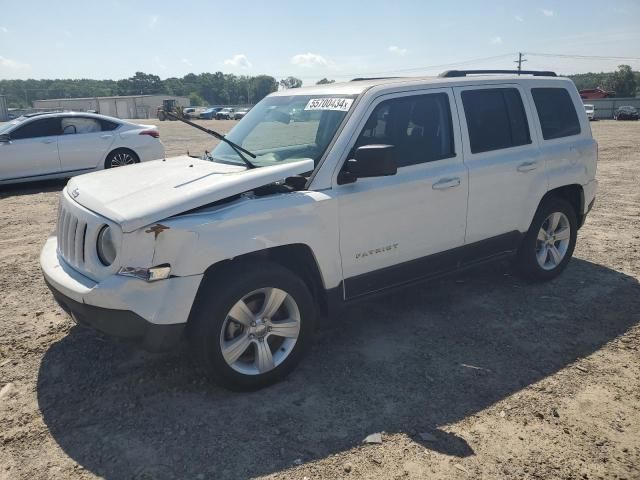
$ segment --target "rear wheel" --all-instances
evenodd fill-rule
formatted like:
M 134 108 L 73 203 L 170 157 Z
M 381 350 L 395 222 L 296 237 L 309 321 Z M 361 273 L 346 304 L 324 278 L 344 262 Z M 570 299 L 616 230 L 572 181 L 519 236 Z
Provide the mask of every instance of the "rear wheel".
M 235 390 L 255 390 L 279 381 L 294 369 L 301 359 L 310 342 L 315 322 L 316 310 L 312 297 L 304 282 L 287 269 L 276 264 L 262 262 L 258 265 L 240 265 L 224 277 L 224 281 L 210 281 L 202 287 L 206 289 L 199 298 L 189 325 L 189 337 L 196 359 L 207 375 L 219 384 Z
M 536 281 L 544 281 L 553 279 L 561 273 L 566 267 L 572 256 L 575 247 L 577 235 L 577 219 L 575 210 L 569 202 L 557 197 L 549 197 L 541 204 L 521 245 L 516 260 L 518 269 L 526 278 Z
M 119 149 L 115 150 L 108 155 L 105 161 L 105 169 L 131 165 L 139 162 L 139 158 L 133 151 L 126 149 Z

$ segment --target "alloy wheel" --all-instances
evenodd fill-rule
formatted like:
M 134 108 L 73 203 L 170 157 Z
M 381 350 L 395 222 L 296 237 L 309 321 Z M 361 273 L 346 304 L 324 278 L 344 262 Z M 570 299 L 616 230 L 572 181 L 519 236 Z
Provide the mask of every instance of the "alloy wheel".
M 568 217 L 563 212 L 552 212 L 545 220 L 542 224 L 537 236 L 536 245 L 536 256 L 538 264 L 541 268 L 547 271 L 555 269 L 563 260 L 566 255 L 570 243 L 571 235 L 571 229 Z
M 246 375 L 255 375 L 267 373 L 282 363 L 292 352 L 300 333 L 301 320 L 299 308 L 293 297 L 283 290 L 276 288 L 268 287 L 253 291 L 243 297 L 233 305 L 223 323 L 220 338 L 220 348 L 225 361 L 233 370 Z
M 124 152 L 120 152 L 113 156 L 110 163 L 110 167 L 113 168 L 122 166 L 131 165 L 135 163 L 135 158 L 130 153 Z

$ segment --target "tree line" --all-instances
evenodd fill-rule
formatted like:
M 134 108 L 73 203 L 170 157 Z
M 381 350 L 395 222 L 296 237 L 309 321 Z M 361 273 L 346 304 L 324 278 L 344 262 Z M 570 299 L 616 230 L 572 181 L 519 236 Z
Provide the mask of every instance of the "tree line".
M 0 80 L 0 94 L 6 95 L 8 107 L 29 108 L 34 100 L 60 98 L 72 98 L 156 94 L 188 96 L 192 105 L 201 106 L 211 105 L 248 104 L 256 103 L 269 94 L 277 90 L 279 84 L 277 80 L 269 75 L 247 76 L 238 76 L 221 72 L 196 74 L 190 73 L 181 78 L 173 77 L 162 80 L 159 76 L 136 71 L 133 77 L 119 80 L 100 80 L 84 79 Z
M 617 70 L 614 72 L 589 73 L 570 75 L 578 90 L 598 88 L 609 91 L 616 91 L 616 97 L 633 97 L 640 96 L 640 72 L 634 70 L 628 65 L 619 65 Z
M 220 72 L 195 74 L 191 73 L 179 78 L 174 76 L 163 80 L 158 76 L 137 71 L 133 77 L 119 80 L 100 80 L 84 79 L 0 80 L 0 94 L 6 95 L 8 106 L 20 108 L 31 107 L 33 100 L 41 99 L 91 97 L 125 95 L 158 94 L 188 96 L 193 106 L 241 104 L 253 104 L 280 88 L 296 88 L 302 86 L 302 81 L 294 77 L 288 77 L 279 81 L 268 75 L 249 76 L 228 74 Z M 627 97 L 640 96 L 640 72 L 634 71 L 627 65 L 620 65 L 615 72 L 590 73 L 569 75 L 579 90 L 598 87 L 608 90 L 615 90 L 618 97 Z M 324 78 L 316 84 L 332 83 L 335 81 Z

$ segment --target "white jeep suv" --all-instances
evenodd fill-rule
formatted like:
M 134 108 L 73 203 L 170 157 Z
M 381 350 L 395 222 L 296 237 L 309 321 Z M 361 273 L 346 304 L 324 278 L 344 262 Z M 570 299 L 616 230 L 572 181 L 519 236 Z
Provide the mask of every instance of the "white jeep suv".
M 40 255 L 44 277 L 57 300 L 77 321 L 114 336 L 129 338 L 151 349 L 169 348 L 185 336 L 204 371 L 221 384 L 238 389 L 255 389 L 279 380 L 294 368 L 309 345 L 317 318 L 332 315 L 346 302 L 487 261 L 512 256 L 520 273 L 533 280 L 551 280 L 567 266 L 575 247 L 576 234 L 595 201 L 597 146 L 574 83 L 546 71 L 513 76 L 500 71 L 451 71 L 434 78 L 370 79 L 277 92 L 260 101 L 226 137 L 234 144 L 219 143 L 208 161 L 180 156 L 72 178 L 61 195 L 57 234 L 48 239 Z M 292 108 L 306 112 L 301 121 L 291 122 Z

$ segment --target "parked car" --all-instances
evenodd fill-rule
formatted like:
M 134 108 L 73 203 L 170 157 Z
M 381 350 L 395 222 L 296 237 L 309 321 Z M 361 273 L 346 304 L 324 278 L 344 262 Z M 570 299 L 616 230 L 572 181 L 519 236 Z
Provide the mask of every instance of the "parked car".
M 588 104 L 584 104 L 585 111 L 588 119 L 591 121 L 595 120 L 595 109 L 594 105 Z
M 204 110 L 200 112 L 199 117 L 201 119 L 206 119 L 210 120 L 215 118 L 216 113 L 222 109 L 222 107 L 212 107 Z
M 248 108 L 243 108 L 236 111 L 235 112 L 233 116 L 234 121 L 235 120 L 239 120 L 243 118 L 248 113 L 250 109 Z
M 519 274 L 537 281 L 552 280 L 563 271 L 572 257 L 578 232 L 595 201 L 597 149 L 574 82 L 547 72 L 539 75 L 470 75 L 466 72 L 447 72 L 440 78 L 373 79 L 287 90 L 269 95 L 211 151 L 210 162 L 185 156 L 144 164 L 129 171 L 118 169 L 73 178 L 61 194 L 57 235 L 46 241 L 40 258 L 44 277 L 56 299 L 77 321 L 111 335 L 129 338 L 152 350 L 170 348 L 185 336 L 200 366 L 216 381 L 233 389 L 256 389 L 280 380 L 296 366 L 310 346 L 317 319 L 340 312 L 342 306 L 391 289 L 497 259 L 512 258 Z M 293 107 L 308 112 L 307 120 L 289 122 Z M 388 328 L 403 328 L 392 317 Z M 239 147 L 250 148 L 255 158 Z M 566 152 L 576 153 L 569 162 Z
M 186 119 L 190 119 L 195 118 L 196 112 L 196 108 L 194 107 L 188 107 L 183 109 L 183 115 Z
M 60 112 L 59 113 L 35 114 L 23 116 L 0 126 L 0 184 L 69 177 L 91 171 L 123 166 L 164 157 L 164 147 L 160 141 L 157 127 L 153 125 L 141 125 L 102 115 L 86 113 Z
M 233 108 L 227 107 L 223 108 L 217 112 L 216 111 L 215 118 L 218 120 L 223 120 L 221 119 L 229 120 L 233 118 L 235 112 Z
M 639 116 L 638 112 L 636 108 L 632 106 L 620 106 L 614 114 L 614 120 L 638 120 Z

